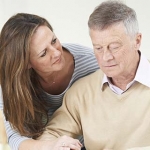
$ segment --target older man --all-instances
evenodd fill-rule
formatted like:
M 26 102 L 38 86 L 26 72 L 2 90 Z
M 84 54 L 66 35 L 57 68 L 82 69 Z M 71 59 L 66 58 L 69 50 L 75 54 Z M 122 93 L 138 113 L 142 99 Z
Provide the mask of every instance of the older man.
M 52 139 L 63 135 L 67 135 L 75 138 L 79 135 L 84 135 L 85 147 L 89 150 L 98 150 L 109 149 L 118 150 L 142 147 L 145 148 L 150 145 L 150 63 L 142 54 L 139 49 L 141 42 L 141 35 L 138 30 L 138 24 L 135 11 L 119 1 L 106 1 L 99 5 L 90 16 L 88 24 L 89 26 L 89 31 L 97 60 L 101 69 L 94 73 L 76 82 L 70 89 L 65 96 L 63 105 L 54 115 L 43 135 L 39 138 L 44 139 Z M 63 143 L 65 147 L 68 144 Z

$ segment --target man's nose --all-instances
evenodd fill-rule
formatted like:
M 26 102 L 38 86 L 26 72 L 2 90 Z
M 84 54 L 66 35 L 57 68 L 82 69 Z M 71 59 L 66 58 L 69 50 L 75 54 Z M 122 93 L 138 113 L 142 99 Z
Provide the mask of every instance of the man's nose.
M 106 61 L 113 59 L 113 56 L 111 52 L 107 49 L 105 49 L 103 53 L 103 60 Z

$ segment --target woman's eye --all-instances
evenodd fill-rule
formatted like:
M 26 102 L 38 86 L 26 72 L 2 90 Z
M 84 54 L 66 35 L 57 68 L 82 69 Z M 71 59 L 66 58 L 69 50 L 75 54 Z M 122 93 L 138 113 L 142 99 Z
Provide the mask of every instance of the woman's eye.
M 46 49 L 43 54 L 40 56 L 43 57 L 46 55 Z
M 52 40 L 52 44 L 55 44 L 56 42 L 57 38 L 56 38 Z

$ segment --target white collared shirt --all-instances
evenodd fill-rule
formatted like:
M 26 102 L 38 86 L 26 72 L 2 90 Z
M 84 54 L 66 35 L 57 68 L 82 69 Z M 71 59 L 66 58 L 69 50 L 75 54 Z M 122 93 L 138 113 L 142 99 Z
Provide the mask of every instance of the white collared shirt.
M 144 85 L 150 87 L 150 64 L 146 57 L 145 56 L 141 54 L 140 59 L 139 66 L 138 66 L 136 74 L 134 79 L 128 84 L 127 85 L 125 90 L 123 90 L 112 84 L 108 77 L 104 74 L 103 81 L 102 80 L 101 90 L 103 86 L 106 83 L 108 83 L 111 90 L 117 94 L 120 95 L 123 93 L 132 86 L 135 82 L 139 82 Z

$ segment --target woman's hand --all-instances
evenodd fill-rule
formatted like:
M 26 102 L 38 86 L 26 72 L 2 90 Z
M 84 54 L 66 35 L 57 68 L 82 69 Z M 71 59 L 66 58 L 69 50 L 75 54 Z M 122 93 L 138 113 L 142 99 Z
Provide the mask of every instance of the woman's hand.
M 71 138 L 72 137 L 65 136 L 61 136 L 63 137 L 60 137 L 52 141 L 48 140 L 49 141 L 43 141 L 42 140 L 43 144 L 42 150 L 81 150 L 82 145 L 79 141 L 79 140 Z
M 29 139 L 22 142 L 21 143 L 19 147 L 19 150 L 28 150 L 26 149 L 31 150 L 81 150 L 82 145 L 79 141 L 79 140 L 71 138 L 71 137 L 66 136 L 62 136 L 62 137 L 57 138 L 54 140 L 37 140 Z

